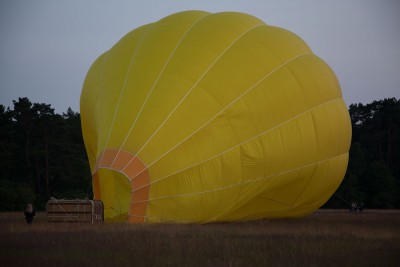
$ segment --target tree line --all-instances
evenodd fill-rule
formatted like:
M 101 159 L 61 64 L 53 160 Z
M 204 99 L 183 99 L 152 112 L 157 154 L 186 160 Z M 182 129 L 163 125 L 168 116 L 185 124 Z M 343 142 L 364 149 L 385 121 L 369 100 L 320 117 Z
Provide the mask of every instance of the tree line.
M 348 167 L 344 180 L 338 189 L 325 206 L 334 208 L 350 206 L 350 202 L 363 203 L 366 208 L 400 208 L 400 101 L 395 98 L 390 98 L 373 102 L 365 105 L 361 104 L 350 104 L 349 110 L 352 126 L 352 139 Z
M 19 98 L 14 104 L 13 110 L 0 104 L 0 210 L 21 210 L 25 208 L 26 203 L 34 203 L 36 208 L 43 209 L 50 197 L 63 198 L 92 198 L 91 175 L 81 132 L 80 115 L 69 107 L 66 113 L 56 114 L 50 104 L 40 103 L 33 103 L 27 98 Z M 364 203 L 366 208 L 400 208 L 400 101 L 395 98 L 390 98 L 366 104 L 351 104 L 349 110 L 352 126 L 352 140 L 348 168 L 344 180 L 336 192 L 323 207 L 329 208 L 347 208 L 351 202 Z
M 50 197 L 63 198 L 80 198 L 91 197 L 91 176 L 81 131 L 80 114 L 69 108 L 63 115 L 56 114 L 50 104 L 38 103 L 33 103 L 27 98 L 19 98 L 18 101 L 13 100 L 14 108 L 9 109 L 0 104 L 0 210 L 19 210 L 24 209 L 27 203 L 34 203 L 36 208 L 43 209 Z

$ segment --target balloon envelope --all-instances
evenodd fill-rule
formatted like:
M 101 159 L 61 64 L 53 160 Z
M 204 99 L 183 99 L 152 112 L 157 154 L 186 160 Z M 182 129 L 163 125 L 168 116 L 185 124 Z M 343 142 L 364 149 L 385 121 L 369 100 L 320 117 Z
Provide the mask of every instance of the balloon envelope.
M 94 197 L 104 202 L 106 220 L 126 220 L 130 222 L 200 222 L 250 220 L 275 217 L 291 217 L 309 214 L 325 203 L 341 183 L 347 167 L 351 133 L 350 119 L 337 79 L 327 64 L 313 53 L 304 41 L 294 34 L 284 29 L 267 25 L 255 17 L 240 13 L 228 12 L 212 14 L 200 11 L 186 11 L 169 16 L 154 23 L 142 26 L 130 32 L 94 62 L 86 77 L 81 96 L 82 129 L 93 178 Z

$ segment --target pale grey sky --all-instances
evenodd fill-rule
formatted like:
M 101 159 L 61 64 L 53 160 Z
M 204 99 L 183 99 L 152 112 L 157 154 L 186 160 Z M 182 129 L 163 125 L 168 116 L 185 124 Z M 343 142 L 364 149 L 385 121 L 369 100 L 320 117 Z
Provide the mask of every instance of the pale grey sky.
M 236 11 L 247 13 L 258 17 L 268 24 L 281 27 L 294 32 L 307 42 L 314 52 L 330 65 L 338 77 L 346 103 L 367 103 L 385 98 L 394 97 L 400 99 L 400 1 L 396 0 L 206 0 L 118 0 L 111 1 L 91 0 L 0 0 L 0 104 L 13 108 L 12 100 L 16 100 L 20 97 L 27 97 L 33 102 L 51 104 L 57 113 L 65 112 L 69 106 L 75 111 L 79 111 L 79 99 L 84 78 L 93 61 L 131 30 L 145 24 L 156 21 L 170 14 L 186 10 L 202 10 L 211 12 Z

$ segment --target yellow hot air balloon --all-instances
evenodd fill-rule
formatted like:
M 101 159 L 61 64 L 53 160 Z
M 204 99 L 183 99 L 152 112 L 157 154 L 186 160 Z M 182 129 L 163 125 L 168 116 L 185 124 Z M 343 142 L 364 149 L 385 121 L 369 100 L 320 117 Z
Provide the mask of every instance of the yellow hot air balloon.
M 86 77 L 81 96 L 82 129 L 93 178 L 94 197 L 104 202 L 106 220 L 123 220 L 131 222 L 191 222 L 240 221 L 276 217 L 293 217 L 309 214 L 325 203 L 341 183 L 347 167 L 351 133 L 350 119 L 337 79 L 327 64 L 313 53 L 304 41 L 294 34 L 281 28 L 270 26 L 250 15 L 235 12 L 211 13 L 200 11 L 187 11 L 168 16 L 154 23 L 142 26 L 130 32 L 94 62 Z

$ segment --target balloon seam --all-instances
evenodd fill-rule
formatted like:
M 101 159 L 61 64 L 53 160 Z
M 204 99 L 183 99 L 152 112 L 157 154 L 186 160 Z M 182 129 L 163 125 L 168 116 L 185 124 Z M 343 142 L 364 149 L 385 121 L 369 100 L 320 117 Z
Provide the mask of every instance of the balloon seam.
M 195 166 L 197 166 L 203 163 L 218 157 L 219 156 L 223 155 L 223 154 L 232 150 L 238 147 L 259 137 L 269 132 L 286 124 L 287 123 L 304 115 L 311 111 L 331 102 L 339 100 L 341 100 L 341 98 L 335 98 L 318 105 L 307 110 L 273 127 L 238 144 L 222 152 L 215 155 L 214 156 L 192 165 L 186 168 L 180 170 L 167 176 L 161 178 L 150 183 L 148 184 L 151 185 L 183 171 L 187 170 Z M 138 173 L 137 175 L 132 178 L 133 179 L 138 175 L 141 173 Z M 147 168 L 151 168 L 150 164 Z M 137 188 L 137 190 L 141 189 L 142 188 Z
M 176 195 L 167 196 L 163 196 L 146 200 L 131 202 L 131 204 L 139 203 L 144 202 L 149 202 L 153 200 L 157 200 L 161 199 L 170 198 L 181 197 L 192 196 L 219 191 L 220 191 L 238 186 L 243 184 L 247 184 L 256 182 L 278 176 L 284 174 L 289 173 L 303 169 L 308 167 L 315 166 L 319 164 L 330 160 L 333 159 L 341 157 L 347 154 L 349 152 L 347 152 L 337 155 L 318 161 L 308 164 L 295 168 L 288 170 L 283 171 L 268 176 L 258 177 L 254 179 L 248 180 L 241 182 L 218 188 L 210 190 L 192 193 Z M 286 205 L 289 206 L 291 205 Z
M 265 76 L 250 87 L 224 108 L 208 121 L 190 135 L 181 141 L 176 145 L 164 153 L 147 166 L 149 168 L 153 165 L 168 153 L 176 148 L 191 137 L 202 129 L 223 112 L 243 96 L 253 89 L 259 84 L 263 81 L 282 67 L 294 60 L 298 58 L 308 54 L 312 54 L 311 52 L 307 52 L 299 55 L 281 64 L 274 69 Z M 133 179 L 137 176 L 130 178 Z M 224 151 L 222 154 L 227 151 Z M 217 156 L 220 155 L 219 153 Z M 136 174 L 139 175 L 140 173 Z M 205 160 L 206 161 L 209 159 Z
M 209 15 L 205 15 L 196 20 L 192 25 L 190 25 L 178 42 L 173 50 L 164 64 L 157 77 L 145 100 L 142 104 L 140 109 L 125 138 L 121 146 L 122 147 L 123 147 L 132 131 L 135 125 L 143 110 L 145 105 L 150 97 L 160 78 L 170 61 L 172 57 L 175 53 L 178 48 L 187 35 L 190 30 L 200 21 L 204 18 L 208 16 Z M 130 162 L 128 162 L 125 167 L 124 169 L 128 166 Z M 137 156 L 138 152 L 137 154 L 133 156 Z M 114 159 L 115 160 L 116 156 Z
M 98 103 L 98 116 L 99 120 L 101 120 L 102 112 L 101 114 L 102 100 L 101 102 L 103 91 L 103 82 L 102 84 L 103 71 L 104 65 L 106 60 L 105 60 L 108 53 L 108 50 L 107 52 L 102 55 L 104 55 L 102 59 L 100 71 L 99 80 L 99 94 L 98 101 L 95 102 Z M 97 132 L 101 132 L 98 128 L 97 131 Z M 101 125 L 95 125 L 98 127 Z M 97 169 L 97 166 L 95 166 L 95 169 Z M 101 159 L 99 163 L 100 163 L 102 159 Z
M 107 148 L 109 141 L 113 128 L 116 116 L 118 112 L 121 99 L 126 87 L 126 83 L 128 78 L 128 75 L 130 72 L 138 49 L 141 45 L 143 41 L 144 37 L 151 27 L 149 26 L 145 32 L 140 36 L 140 39 L 135 48 L 132 54 L 127 72 L 126 72 L 124 80 L 122 87 L 113 117 L 110 128 L 108 136 L 106 143 L 105 148 Z M 112 166 L 119 153 L 119 150 L 111 163 Z
M 148 139 L 142 146 L 136 154 L 135 156 L 137 156 L 146 146 L 158 132 L 168 120 L 186 98 L 193 90 L 197 85 L 210 70 L 226 53 L 231 47 L 235 44 L 244 36 L 249 32 L 254 29 L 258 27 L 265 26 L 265 24 L 262 24 L 254 26 L 243 33 L 239 36 L 228 46 L 225 49 L 215 60 L 200 77 L 196 82 L 187 92 L 174 108 L 167 116 L 157 129 Z

